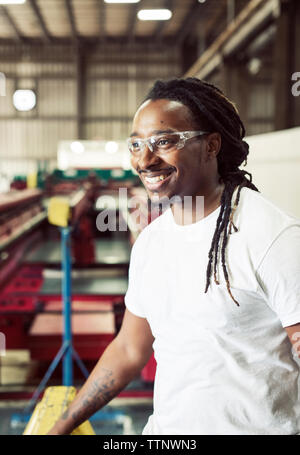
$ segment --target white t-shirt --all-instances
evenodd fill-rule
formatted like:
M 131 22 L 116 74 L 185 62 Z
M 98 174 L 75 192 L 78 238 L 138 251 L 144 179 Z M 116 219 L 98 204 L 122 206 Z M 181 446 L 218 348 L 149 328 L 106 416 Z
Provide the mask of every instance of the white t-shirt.
M 126 307 L 134 314 L 147 319 L 155 339 L 153 346 L 157 367 L 154 389 L 154 409 L 143 432 L 144 435 L 208 434 L 297 434 L 300 430 L 300 417 L 298 395 L 298 384 L 299 367 L 294 358 L 290 342 L 283 327 L 300 323 L 300 221 L 284 212 L 258 192 L 243 187 L 240 194 L 240 201 L 233 220 L 239 231 L 229 235 L 226 253 L 226 261 L 232 293 L 241 306 L 235 304 L 228 293 L 221 263 L 218 268 L 220 285 L 216 285 L 212 274 L 208 292 L 204 293 L 209 251 L 220 208 L 198 222 L 188 225 L 176 225 L 170 207 L 142 231 L 132 248 L 129 276 L 129 286 L 125 298 Z M 236 189 L 231 200 L 235 201 Z

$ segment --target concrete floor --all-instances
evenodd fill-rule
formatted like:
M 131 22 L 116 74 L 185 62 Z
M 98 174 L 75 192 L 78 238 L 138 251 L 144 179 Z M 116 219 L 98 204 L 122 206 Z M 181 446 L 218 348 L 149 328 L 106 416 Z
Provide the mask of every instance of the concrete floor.
M 116 265 L 129 263 L 131 247 L 127 239 L 121 240 L 113 238 L 114 239 L 95 239 L 95 262 L 98 264 L 112 264 Z M 27 263 L 45 262 L 45 258 L 47 258 L 47 263 L 61 263 L 61 246 L 60 241 L 48 240 L 36 245 L 33 250 L 28 253 L 25 258 Z

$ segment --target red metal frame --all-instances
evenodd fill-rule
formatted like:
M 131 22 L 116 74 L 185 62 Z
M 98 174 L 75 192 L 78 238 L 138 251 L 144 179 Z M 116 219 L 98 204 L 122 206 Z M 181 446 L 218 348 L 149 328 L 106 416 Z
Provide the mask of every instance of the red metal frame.
M 22 257 L 26 250 L 31 245 L 32 239 L 40 235 L 36 231 L 33 235 L 27 236 L 9 248 L 9 257 L 0 270 L 0 315 L 0 331 L 6 335 L 6 349 L 30 349 L 31 359 L 37 359 L 42 363 L 51 361 L 57 353 L 61 343 L 61 333 L 34 334 L 30 332 L 37 317 L 41 314 L 54 314 L 61 315 L 61 295 L 41 295 L 40 293 L 43 283 L 43 272 L 44 264 L 36 265 L 21 265 Z M 111 295 L 101 296 L 78 294 L 72 297 L 73 314 L 77 315 L 83 311 L 76 309 L 77 302 L 84 302 L 95 306 L 94 313 L 100 312 L 104 305 L 108 311 L 113 313 L 115 330 L 110 333 L 73 333 L 75 349 L 80 357 L 90 363 L 97 360 L 115 336 L 121 325 L 125 309 L 124 300 L 124 295 Z M 0 213 L 12 209 L 12 212 L 23 204 L 36 203 L 41 197 L 43 193 L 39 190 L 23 190 L 8 198 L 0 198 Z M 72 212 L 72 220 L 79 219 L 89 205 L 92 197 L 92 190 L 90 187 Z M 153 355 L 149 362 L 142 371 L 142 379 L 147 382 L 153 382 L 156 368 L 156 363 Z M 132 392 L 124 391 L 119 396 L 135 396 L 139 395 L 139 391 Z M 90 228 L 84 226 L 88 238 L 92 243 Z M 145 396 L 145 391 L 141 391 L 140 396 Z M 152 391 L 149 391 L 149 396 L 152 396 Z M 56 302 L 56 309 L 52 306 Z M 84 258 L 80 262 L 86 262 Z
M 0 213 L 8 212 L 7 211 L 24 205 L 24 203 L 28 204 L 34 201 L 40 200 L 43 194 L 41 190 L 37 189 L 26 189 L 19 191 L 13 191 L 6 194 L 0 194 Z

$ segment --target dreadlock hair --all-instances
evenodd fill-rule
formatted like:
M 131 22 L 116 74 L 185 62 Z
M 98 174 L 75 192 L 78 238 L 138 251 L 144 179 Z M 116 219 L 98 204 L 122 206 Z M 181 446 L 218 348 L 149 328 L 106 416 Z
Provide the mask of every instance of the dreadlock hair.
M 233 221 L 233 216 L 239 202 L 242 187 L 247 187 L 255 191 L 259 191 L 252 182 L 252 175 L 248 172 L 238 168 L 244 162 L 246 167 L 249 150 L 249 146 L 243 139 L 245 135 L 245 129 L 235 106 L 224 94 L 220 89 L 211 84 L 196 78 L 188 78 L 184 79 L 174 79 L 167 81 L 158 80 L 150 90 L 145 100 L 151 100 L 166 99 L 182 103 L 189 109 L 196 124 L 207 131 L 221 133 L 221 148 L 217 156 L 218 172 L 225 186 L 221 198 L 221 207 L 208 256 L 209 260 L 207 268 L 205 294 L 209 288 L 212 270 L 214 274 L 214 281 L 218 286 L 217 269 L 219 251 L 221 247 L 221 261 L 228 292 L 235 303 L 239 306 L 239 302 L 234 298 L 231 292 L 225 257 L 226 246 L 228 241 L 228 234 L 238 230 Z M 237 186 L 239 188 L 232 208 L 232 196 Z

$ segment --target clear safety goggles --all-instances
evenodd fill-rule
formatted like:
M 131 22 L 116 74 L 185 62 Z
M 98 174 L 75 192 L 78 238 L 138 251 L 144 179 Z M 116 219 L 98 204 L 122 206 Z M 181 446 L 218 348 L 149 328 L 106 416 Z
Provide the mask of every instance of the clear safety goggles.
M 178 132 L 164 133 L 158 135 L 154 135 L 150 137 L 144 139 L 133 137 L 128 138 L 127 141 L 128 148 L 132 155 L 138 156 L 144 152 L 147 145 L 150 151 L 159 154 L 163 154 L 168 153 L 176 149 L 177 150 L 182 148 L 185 146 L 185 142 L 189 139 L 206 134 L 210 134 L 209 132 L 203 131 L 186 131 L 182 132 Z

